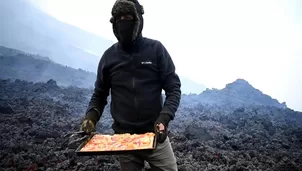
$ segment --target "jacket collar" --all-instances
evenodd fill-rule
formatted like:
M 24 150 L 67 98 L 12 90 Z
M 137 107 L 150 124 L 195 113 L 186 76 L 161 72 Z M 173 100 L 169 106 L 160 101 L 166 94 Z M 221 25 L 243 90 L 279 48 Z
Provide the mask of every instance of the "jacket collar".
M 124 51 L 128 53 L 132 53 L 138 50 L 142 44 L 144 39 L 142 35 L 141 34 L 139 35 L 138 36 L 134 43 L 130 49 L 125 49 L 120 45 L 122 44 L 118 43 L 118 47 Z

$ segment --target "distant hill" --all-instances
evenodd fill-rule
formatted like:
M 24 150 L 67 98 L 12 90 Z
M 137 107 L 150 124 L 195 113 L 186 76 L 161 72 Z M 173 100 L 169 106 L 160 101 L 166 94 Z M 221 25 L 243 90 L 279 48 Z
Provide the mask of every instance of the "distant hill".
M 42 56 L 47 56 L 56 62 L 76 69 L 81 68 L 85 70 L 94 72 L 96 69 L 96 65 L 105 49 L 110 46 L 113 42 L 104 39 L 98 36 L 62 22 L 52 17 L 35 7 L 27 0 L 0 0 L 0 21 L 1 25 L 0 30 L 0 45 L 24 51 L 29 53 L 38 54 Z
M 30 81 L 35 82 L 45 82 L 51 79 L 55 79 L 59 86 L 75 86 L 85 88 L 93 88 L 96 77 L 95 70 L 94 72 L 90 72 L 80 69 L 75 69 L 70 67 L 64 66 L 53 61 L 48 57 L 41 56 L 39 55 L 35 55 L 18 50 L 1 46 L 0 47 L 0 73 L 4 73 L 0 75 L 0 79 L 18 79 Z M 196 92 L 201 92 L 206 89 L 203 85 L 195 83 L 194 81 L 181 77 L 180 77 L 182 84 L 182 94 L 188 94 Z
M 17 79 L 29 81 L 34 82 L 46 82 L 51 79 L 57 80 L 58 85 L 63 86 L 75 86 L 85 88 L 89 88 L 93 87 L 96 76 L 96 74 L 80 69 L 75 69 L 70 67 L 64 66 L 54 62 L 48 58 L 37 55 L 34 55 L 20 51 L 0 46 L 0 79 L 10 79 L 14 80 Z
M 15 56 L 19 54 L 21 54 L 32 57 L 32 58 L 51 62 L 53 61 L 48 57 L 40 56 L 41 55 L 36 55 L 29 53 L 24 52 L 16 49 L 9 48 L 2 46 L 0 46 L 0 56 L 7 56 L 5 57 Z
M 287 108 L 286 104 L 285 102 L 281 103 L 271 97 L 270 96 L 263 93 L 259 90 L 255 88 L 246 81 L 247 80 L 242 79 L 238 79 L 233 82 L 228 84 L 224 88 L 220 90 L 216 89 L 207 89 L 200 94 L 198 95 L 194 95 L 186 96 L 182 97 L 184 102 L 189 105 L 190 104 L 192 105 L 198 103 L 203 103 L 213 105 L 221 105 L 231 107 L 258 105 L 272 106 L 282 108 Z

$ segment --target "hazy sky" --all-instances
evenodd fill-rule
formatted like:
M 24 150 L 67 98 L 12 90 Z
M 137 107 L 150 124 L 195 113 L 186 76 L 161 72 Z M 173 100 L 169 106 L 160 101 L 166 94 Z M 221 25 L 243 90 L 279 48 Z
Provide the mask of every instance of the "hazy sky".
M 184 1 L 174 0 L 139 0 L 145 10 L 145 23 L 143 32 L 144 36 L 159 40 L 166 46 L 174 61 L 179 75 L 185 76 L 209 87 L 222 88 L 228 83 L 232 82 L 238 78 L 243 78 L 257 88 L 281 102 L 286 101 L 288 106 L 293 109 L 302 111 L 302 1 L 298 0 L 218 0 L 188 0 Z M 115 0 L 31 0 L 47 12 L 60 20 L 77 26 L 116 42 L 109 20 L 111 16 L 111 9 Z

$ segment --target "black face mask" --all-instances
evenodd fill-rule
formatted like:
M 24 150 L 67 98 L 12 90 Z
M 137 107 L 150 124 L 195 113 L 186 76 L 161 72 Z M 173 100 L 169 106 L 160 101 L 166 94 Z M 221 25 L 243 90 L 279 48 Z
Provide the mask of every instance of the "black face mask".
M 135 21 L 133 20 L 121 20 L 116 23 L 116 30 L 119 36 L 119 41 L 124 48 L 130 48 L 133 43 L 132 38 L 134 29 Z

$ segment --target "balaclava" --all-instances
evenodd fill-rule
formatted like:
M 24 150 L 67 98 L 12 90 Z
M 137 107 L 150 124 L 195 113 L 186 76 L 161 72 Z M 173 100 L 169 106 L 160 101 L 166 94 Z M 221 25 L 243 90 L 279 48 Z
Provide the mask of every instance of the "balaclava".
M 137 39 L 141 34 L 143 27 L 143 19 L 142 15 L 144 14 L 143 6 L 139 4 L 140 3 L 136 0 L 116 0 L 111 12 L 112 16 L 110 20 L 110 21 L 113 25 L 113 31 L 116 37 L 120 43 L 123 47 L 123 48 L 127 49 L 131 48 Z M 132 14 L 134 18 L 134 20 L 133 21 L 127 20 L 118 20 L 117 22 L 116 18 L 120 16 L 126 14 Z

